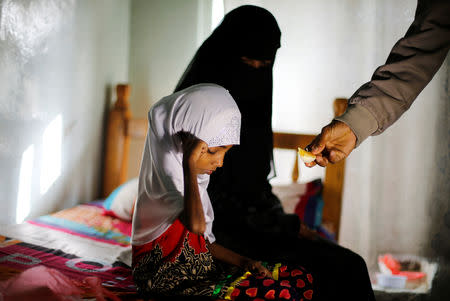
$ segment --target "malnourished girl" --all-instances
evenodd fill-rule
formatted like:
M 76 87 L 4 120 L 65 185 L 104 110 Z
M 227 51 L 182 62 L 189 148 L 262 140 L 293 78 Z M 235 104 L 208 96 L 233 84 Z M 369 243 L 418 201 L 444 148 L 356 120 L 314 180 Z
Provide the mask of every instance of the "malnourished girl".
M 300 267 L 290 272 L 287 267 L 279 264 L 274 267 L 238 254 L 215 243 L 215 238 L 212 231 L 214 215 L 207 189 L 210 174 L 222 165 L 225 154 L 234 145 L 239 144 L 241 117 L 238 107 L 227 90 L 215 84 L 198 84 L 163 98 L 151 108 L 148 115 L 149 126 L 143 154 L 139 179 L 139 191 L 133 219 L 132 243 L 133 247 L 133 276 L 140 292 L 154 296 L 207 296 L 217 299 L 230 298 L 238 300 L 246 300 L 258 298 L 286 296 L 290 298 L 306 292 L 307 297 L 312 297 L 311 283 L 313 277 Z M 281 285 L 281 273 L 288 281 Z

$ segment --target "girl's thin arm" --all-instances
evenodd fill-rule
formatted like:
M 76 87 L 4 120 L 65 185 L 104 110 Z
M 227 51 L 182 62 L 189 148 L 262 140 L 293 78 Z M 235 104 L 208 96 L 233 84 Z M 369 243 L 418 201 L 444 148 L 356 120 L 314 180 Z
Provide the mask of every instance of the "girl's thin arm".
M 184 207 L 183 218 L 185 222 L 185 226 L 192 232 L 199 235 L 203 235 L 206 229 L 206 224 L 202 205 L 199 193 L 197 178 L 197 174 L 195 172 L 195 162 L 190 161 L 190 155 L 187 159 L 183 158 L 184 186 Z
M 213 244 L 208 244 L 208 247 L 213 257 L 219 260 L 233 265 L 238 266 L 243 268 L 250 259 L 222 246 L 216 243 L 211 243 Z
M 224 262 L 230 264 L 237 266 L 256 274 L 263 275 L 267 277 L 272 277 L 270 272 L 258 261 L 253 260 L 247 257 L 241 255 L 216 243 L 208 244 L 208 246 L 211 253 L 214 258 Z

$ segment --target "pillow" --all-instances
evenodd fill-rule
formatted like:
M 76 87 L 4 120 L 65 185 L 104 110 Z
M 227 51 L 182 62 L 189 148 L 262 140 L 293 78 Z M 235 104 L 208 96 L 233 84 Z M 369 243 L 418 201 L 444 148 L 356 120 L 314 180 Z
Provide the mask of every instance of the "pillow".
M 302 221 L 310 228 L 316 230 L 319 235 L 332 241 L 336 241 L 336 234 L 332 223 L 322 220 L 322 215 L 324 203 L 322 196 L 323 185 L 320 179 L 318 179 L 304 184 L 298 183 L 293 183 L 286 185 L 272 185 L 272 191 L 280 200 L 284 210 L 287 213 L 296 213 Z
M 322 221 L 322 215 L 324 202 L 322 198 L 322 193 L 323 187 L 322 183 L 320 179 L 313 181 L 306 184 L 306 190 L 304 194 L 300 196 L 299 202 L 297 204 L 295 208 L 295 212 L 300 218 L 309 228 L 313 229 L 317 229 L 321 225 Z
M 275 185 L 272 187 L 272 191 L 280 200 L 284 210 L 287 213 L 296 213 L 302 221 L 309 227 L 312 229 L 316 229 L 321 225 L 322 219 L 322 214 L 323 202 L 321 194 L 323 185 L 320 179 L 319 179 L 306 183 L 293 183 L 286 185 Z
M 105 210 L 104 214 L 119 218 L 126 221 L 131 221 L 133 213 L 135 203 L 138 193 L 138 178 L 134 178 L 117 187 L 105 200 L 103 204 Z
M 286 213 L 290 214 L 295 213 L 295 208 L 301 196 L 306 192 L 307 184 L 305 183 L 292 183 L 285 185 L 272 185 L 272 191 L 280 200 L 283 208 Z

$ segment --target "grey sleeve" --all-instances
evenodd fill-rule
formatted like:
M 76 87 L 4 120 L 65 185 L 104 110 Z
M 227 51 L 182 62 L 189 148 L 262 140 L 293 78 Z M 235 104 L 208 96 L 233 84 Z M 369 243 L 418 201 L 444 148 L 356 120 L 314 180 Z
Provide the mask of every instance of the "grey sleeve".
M 371 81 L 366 83 L 357 90 L 349 100 L 349 106 L 346 112 L 336 119 L 346 123 L 356 133 L 358 145 L 369 136 L 380 134 L 391 125 L 409 108 L 416 98 L 433 77 L 445 59 L 450 47 L 450 1 L 446 0 L 419 0 L 414 20 L 404 37 L 397 42 L 392 49 L 385 64 L 377 68 L 372 77 Z

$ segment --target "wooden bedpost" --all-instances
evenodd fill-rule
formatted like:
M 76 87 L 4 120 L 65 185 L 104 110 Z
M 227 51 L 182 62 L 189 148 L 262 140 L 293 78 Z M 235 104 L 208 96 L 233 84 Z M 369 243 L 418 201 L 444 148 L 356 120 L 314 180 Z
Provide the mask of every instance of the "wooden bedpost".
M 130 139 L 128 132 L 129 121 L 131 120 L 131 113 L 129 109 L 129 102 L 130 86 L 127 84 L 120 84 L 116 86 L 117 98 L 113 108 L 110 112 L 108 117 L 106 138 L 105 159 L 105 165 L 103 177 L 102 197 L 107 197 L 117 186 L 126 181 L 128 164 L 128 156 Z
M 323 193 L 324 204 L 323 211 L 323 221 L 332 221 L 337 240 L 338 239 L 340 222 L 342 203 L 342 197 L 344 180 L 345 164 L 345 159 L 335 164 L 329 164 L 326 169 Z M 334 100 L 334 111 L 335 117 L 342 115 L 345 111 L 347 107 L 347 99 L 339 98 Z

